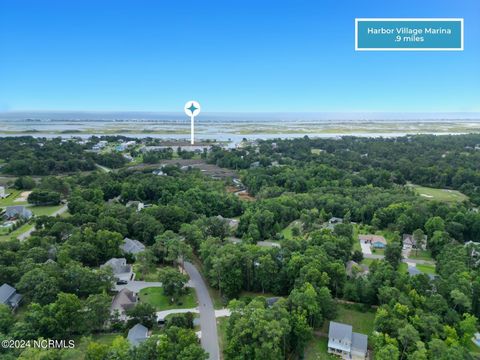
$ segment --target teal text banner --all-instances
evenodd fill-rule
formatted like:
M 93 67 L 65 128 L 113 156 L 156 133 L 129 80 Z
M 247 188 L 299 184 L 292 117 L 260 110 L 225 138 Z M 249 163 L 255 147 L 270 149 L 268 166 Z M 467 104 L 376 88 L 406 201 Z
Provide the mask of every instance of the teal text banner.
M 463 50 L 463 19 L 356 19 L 355 24 L 355 49 L 358 51 L 393 51 L 418 50 L 422 51 L 449 50 L 455 50 L 459 51 Z

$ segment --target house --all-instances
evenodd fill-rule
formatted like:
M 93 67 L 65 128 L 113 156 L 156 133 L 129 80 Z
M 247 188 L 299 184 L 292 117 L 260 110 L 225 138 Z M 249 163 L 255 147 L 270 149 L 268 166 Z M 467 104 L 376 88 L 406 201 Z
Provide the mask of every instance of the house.
M 17 290 L 11 286 L 5 283 L 0 287 L 0 304 L 6 305 L 13 309 L 14 310 L 18 307 L 20 302 L 22 298 L 21 294 L 17 293 Z
M 268 307 L 272 307 L 280 298 L 281 297 L 270 297 L 265 299 Z
M 239 224 L 239 220 L 230 218 L 224 218 L 223 216 L 219 215 L 217 215 L 217 218 L 221 220 L 226 222 L 229 226 L 230 228 L 235 229 L 237 228 Z
M 138 323 L 129 330 L 128 333 L 127 338 L 129 342 L 130 342 L 132 346 L 137 346 L 148 338 L 148 334 L 149 330 L 144 326 L 142 324 Z
M 103 268 L 110 267 L 114 275 L 117 280 L 121 280 L 130 281 L 134 279 L 134 274 L 132 270 L 132 266 L 127 264 L 125 258 L 113 258 L 109 260 L 104 264 L 99 267 L 103 269 Z
M 365 235 L 359 235 L 359 240 L 366 244 L 370 244 L 374 249 L 382 249 L 386 247 L 387 243 L 386 239 L 382 236 L 378 235 L 369 234 Z
M 125 253 L 135 255 L 145 250 L 145 245 L 143 245 L 140 241 L 133 239 L 132 239 L 125 237 L 125 238 L 122 245 L 120 245 L 120 249 Z
M 411 234 L 403 234 L 403 249 L 405 250 L 407 249 L 420 248 L 423 250 L 427 249 L 426 248 L 427 240 L 427 235 L 423 235 L 423 243 L 418 246 L 417 247 L 417 242 L 413 235 Z
M 329 328 L 328 353 L 334 354 L 346 359 L 366 359 L 367 355 L 368 339 L 367 335 L 353 332 L 351 325 L 330 321 Z
M 29 219 L 33 216 L 33 213 L 24 206 L 10 206 L 6 207 L 5 215 L 8 220 L 14 219 L 18 219 L 20 218 L 28 220 Z
M 343 218 L 333 217 L 331 218 L 330 218 L 328 222 L 330 223 L 328 224 L 339 224 L 343 223 Z
M 126 203 L 126 207 L 135 207 L 137 212 L 139 212 L 145 208 L 145 204 L 143 202 L 137 201 L 129 201 Z
M 126 312 L 136 306 L 137 298 L 136 294 L 127 288 L 123 288 L 122 290 L 117 293 L 112 302 L 111 309 L 111 315 L 118 313 L 121 320 L 127 320 Z

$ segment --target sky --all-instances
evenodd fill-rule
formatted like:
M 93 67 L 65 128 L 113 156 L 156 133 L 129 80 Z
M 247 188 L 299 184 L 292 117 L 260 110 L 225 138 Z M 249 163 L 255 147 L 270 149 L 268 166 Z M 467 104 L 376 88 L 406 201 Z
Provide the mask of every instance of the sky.
M 165 0 L 0 0 L 0 111 L 182 111 L 185 101 L 193 99 L 199 101 L 204 112 L 480 112 L 480 0 L 410 0 L 396 1 L 374 0 L 288 0 L 197 1 Z M 465 17 L 465 50 L 460 52 L 354 52 L 354 21 L 355 17 Z

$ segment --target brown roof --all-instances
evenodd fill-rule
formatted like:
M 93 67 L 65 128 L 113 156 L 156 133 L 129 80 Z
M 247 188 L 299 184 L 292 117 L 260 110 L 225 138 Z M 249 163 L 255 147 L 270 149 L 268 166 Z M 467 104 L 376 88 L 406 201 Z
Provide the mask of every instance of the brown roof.
M 112 309 L 118 309 L 119 311 L 123 310 L 124 311 L 129 309 L 133 307 L 136 303 L 137 299 L 135 293 L 125 288 L 124 287 L 114 298 L 112 304 Z
M 378 235 L 368 234 L 366 235 L 359 235 L 359 239 L 363 241 L 371 241 L 372 243 L 379 242 L 386 244 L 388 244 L 387 243 L 386 239 L 382 236 Z

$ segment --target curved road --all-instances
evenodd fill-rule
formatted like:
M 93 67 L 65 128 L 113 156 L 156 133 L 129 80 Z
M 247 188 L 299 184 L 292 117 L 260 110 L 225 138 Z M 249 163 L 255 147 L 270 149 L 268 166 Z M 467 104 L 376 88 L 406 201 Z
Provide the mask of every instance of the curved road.
M 190 277 L 192 285 L 195 288 L 199 304 L 201 335 L 201 344 L 205 351 L 209 353 L 209 360 L 220 360 L 220 355 L 217 331 L 215 312 L 213 305 L 207 286 L 199 272 L 194 265 L 189 262 L 185 261 L 184 267 Z
M 27 239 L 32 233 L 34 230 L 35 232 L 35 227 L 32 227 L 32 228 L 17 236 L 17 239 L 21 241 L 23 241 Z M 65 205 L 50 215 L 49 216 L 55 217 L 58 215 L 60 215 L 68 211 L 68 204 L 65 204 Z

